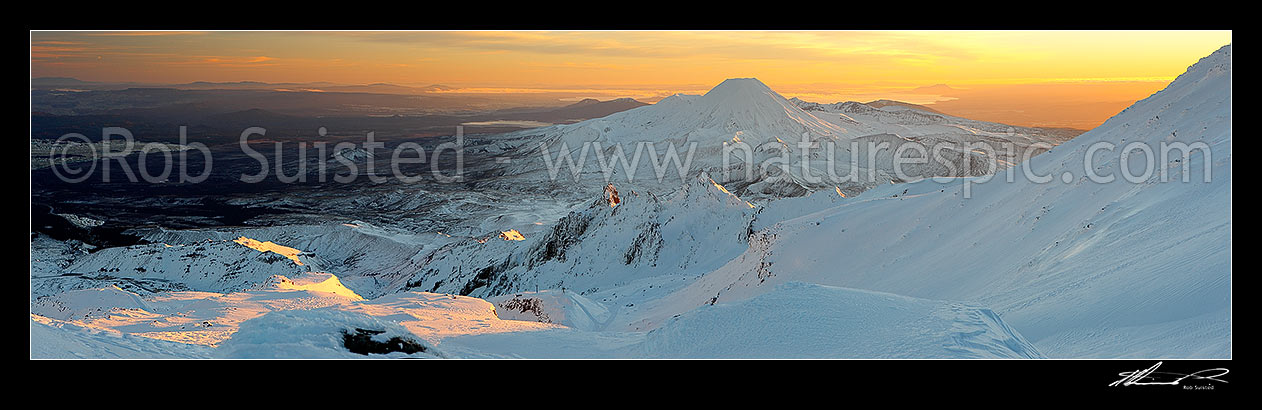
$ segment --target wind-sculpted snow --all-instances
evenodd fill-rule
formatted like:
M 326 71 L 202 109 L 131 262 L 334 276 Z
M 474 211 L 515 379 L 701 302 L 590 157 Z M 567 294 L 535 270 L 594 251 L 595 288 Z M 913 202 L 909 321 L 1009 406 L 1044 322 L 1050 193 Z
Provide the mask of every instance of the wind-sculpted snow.
M 672 319 L 647 335 L 644 343 L 637 347 L 637 353 L 646 357 L 677 358 L 1042 358 L 1042 353 L 988 309 L 966 304 L 920 299 L 888 294 L 794 282 L 778 286 L 773 290 L 748 300 L 702 307 Z

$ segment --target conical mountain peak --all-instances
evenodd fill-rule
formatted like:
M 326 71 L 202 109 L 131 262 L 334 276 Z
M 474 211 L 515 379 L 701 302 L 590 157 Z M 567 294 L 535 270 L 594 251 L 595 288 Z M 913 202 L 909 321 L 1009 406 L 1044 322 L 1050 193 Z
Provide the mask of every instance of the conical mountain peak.
M 713 88 L 705 94 L 706 97 L 723 96 L 746 96 L 765 93 L 775 93 L 769 87 L 756 78 L 732 78 L 724 81 Z

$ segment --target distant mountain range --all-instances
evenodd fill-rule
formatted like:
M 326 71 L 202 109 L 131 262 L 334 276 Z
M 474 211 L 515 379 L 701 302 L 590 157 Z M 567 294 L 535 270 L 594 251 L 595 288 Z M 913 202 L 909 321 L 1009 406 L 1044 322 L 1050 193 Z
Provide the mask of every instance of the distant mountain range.
M 411 86 L 386 83 L 358 84 L 340 84 L 328 82 L 294 83 L 273 83 L 254 81 L 220 82 L 200 81 L 185 83 L 149 83 L 127 82 L 105 82 L 87 81 L 69 77 L 39 77 L 31 80 L 32 90 L 45 90 L 68 89 L 91 91 L 120 90 L 130 88 L 171 88 L 185 90 L 266 90 L 363 93 L 388 94 L 419 94 L 438 91 L 452 91 L 458 88 L 438 84 L 419 86 Z

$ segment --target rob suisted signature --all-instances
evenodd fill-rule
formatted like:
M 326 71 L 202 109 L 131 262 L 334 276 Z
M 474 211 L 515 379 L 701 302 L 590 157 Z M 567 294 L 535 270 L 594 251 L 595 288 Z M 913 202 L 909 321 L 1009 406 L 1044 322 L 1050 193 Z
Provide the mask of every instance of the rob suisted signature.
M 1146 369 L 1118 373 L 1122 378 L 1109 384 L 1109 386 L 1163 385 L 1170 386 L 1176 386 L 1187 379 L 1227 383 L 1227 381 L 1218 378 L 1227 374 L 1229 370 L 1225 368 L 1216 368 L 1203 370 L 1187 374 L 1156 371 L 1163 363 L 1159 362 Z

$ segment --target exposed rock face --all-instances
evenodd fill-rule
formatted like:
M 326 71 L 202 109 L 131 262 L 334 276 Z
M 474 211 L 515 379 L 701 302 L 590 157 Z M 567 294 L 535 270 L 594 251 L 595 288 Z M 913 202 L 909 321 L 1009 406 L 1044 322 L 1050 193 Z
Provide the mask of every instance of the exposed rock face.
M 610 207 L 615 207 L 622 201 L 619 197 L 617 189 L 611 184 L 607 184 L 605 188 L 605 196 L 608 202 Z
M 376 354 L 387 354 L 393 352 L 399 352 L 410 354 L 428 351 L 425 346 L 413 340 L 396 336 L 389 338 L 385 343 L 373 339 L 374 336 L 385 333 L 385 331 L 356 328 L 354 334 L 345 330 L 341 331 L 344 346 L 351 352 L 363 355 Z
M 517 241 L 456 241 L 425 253 L 423 265 L 401 290 L 415 289 L 477 297 L 487 297 L 538 289 L 571 288 L 590 293 L 635 278 L 708 271 L 717 268 L 744 250 L 755 209 L 706 177 L 698 178 L 663 198 L 651 194 L 620 196 L 611 185 L 606 185 L 607 193 L 591 200 L 585 208 L 573 210 L 546 231 Z

